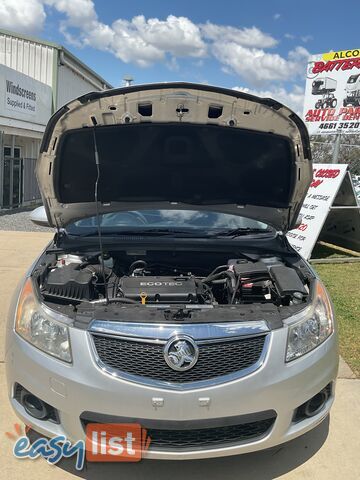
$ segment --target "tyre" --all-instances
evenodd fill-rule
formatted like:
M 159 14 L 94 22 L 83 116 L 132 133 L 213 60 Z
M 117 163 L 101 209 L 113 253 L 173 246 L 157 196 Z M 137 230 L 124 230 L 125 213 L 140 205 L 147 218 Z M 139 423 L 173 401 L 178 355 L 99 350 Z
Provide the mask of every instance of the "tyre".
M 337 99 L 335 98 L 331 100 L 331 108 L 335 108 L 337 105 Z
M 318 100 L 315 105 L 315 109 L 320 109 L 322 107 L 322 103 L 321 100 Z

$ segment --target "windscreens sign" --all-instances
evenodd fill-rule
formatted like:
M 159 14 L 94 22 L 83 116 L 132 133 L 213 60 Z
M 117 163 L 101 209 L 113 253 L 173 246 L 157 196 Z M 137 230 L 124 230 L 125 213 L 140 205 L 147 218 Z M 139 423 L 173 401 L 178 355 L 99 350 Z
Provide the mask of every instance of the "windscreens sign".
M 342 133 L 360 133 L 360 49 L 355 49 L 312 56 L 308 64 L 304 106 L 304 119 L 307 125 L 310 135 Z
M 45 126 L 51 114 L 52 94 L 51 87 L 40 82 L 15 70 L 9 68 L 0 64 L 0 116 L 7 117 L 14 119 L 28 121 Z

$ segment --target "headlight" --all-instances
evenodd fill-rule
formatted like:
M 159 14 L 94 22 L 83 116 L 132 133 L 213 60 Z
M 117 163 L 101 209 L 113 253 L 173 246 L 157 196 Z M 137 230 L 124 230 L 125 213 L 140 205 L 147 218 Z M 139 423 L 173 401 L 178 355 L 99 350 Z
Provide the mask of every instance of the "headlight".
M 334 327 L 334 321 L 332 308 L 325 288 L 320 281 L 317 281 L 316 288 L 316 295 L 312 306 L 308 309 L 301 320 L 289 326 L 286 359 L 287 363 L 311 351 L 327 339 L 333 331 Z
M 50 314 L 46 312 L 36 298 L 33 291 L 31 279 L 28 279 L 25 283 L 19 299 L 16 313 L 15 330 L 19 335 L 34 346 L 43 351 L 66 362 L 71 362 L 72 360 L 69 335 L 69 331 L 67 326 L 54 320 Z

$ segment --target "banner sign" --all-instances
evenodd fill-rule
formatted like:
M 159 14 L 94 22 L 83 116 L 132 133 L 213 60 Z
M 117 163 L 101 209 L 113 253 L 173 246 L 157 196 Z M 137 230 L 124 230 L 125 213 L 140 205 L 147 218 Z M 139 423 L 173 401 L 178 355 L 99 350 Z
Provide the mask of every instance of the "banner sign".
M 360 49 L 333 52 L 312 56 L 308 62 L 303 117 L 307 125 L 310 135 L 342 133 L 360 133 Z
M 313 164 L 313 180 L 310 186 L 301 210 L 302 222 L 298 228 L 288 232 L 287 237 L 292 247 L 306 259 L 310 258 L 314 246 L 320 234 L 329 212 L 347 172 L 347 164 Z
M 46 125 L 51 115 L 52 95 L 51 87 L 17 71 L 0 64 L 0 116 L 21 120 L 30 121 L 37 124 Z

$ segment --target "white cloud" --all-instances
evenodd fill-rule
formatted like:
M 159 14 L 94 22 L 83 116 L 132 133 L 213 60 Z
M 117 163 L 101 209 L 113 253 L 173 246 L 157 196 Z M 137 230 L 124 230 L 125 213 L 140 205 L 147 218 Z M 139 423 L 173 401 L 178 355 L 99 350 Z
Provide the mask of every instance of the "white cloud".
M 111 51 L 119 58 L 125 62 L 132 62 L 140 66 L 148 66 L 156 62 L 166 60 L 166 54 L 178 57 L 193 57 L 198 58 L 206 55 L 206 45 L 202 39 L 199 28 L 186 17 L 176 17 L 170 14 L 166 20 L 162 21 L 156 18 L 151 18 L 147 20 L 142 15 L 133 18 L 131 21 L 121 19 L 117 20 L 113 23 L 111 28 L 114 33 L 112 38 L 107 47 Z M 92 45 L 92 38 L 85 33 L 83 33 L 87 43 Z
M 273 18 L 275 21 L 280 19 L 281 18 L 281 14 L 279 13 L 275 13 L 273 16 Z
M 67 19 L 66 21 L 69 26 L 76 27 L 81 27 L 85 28 L 91 25 L 92 23 L 97 21 L 97 15 L 95 9 L 94 4 L 92 0 L 43 0 L 43 3 L 56 8 L 56 10 L 66 15 Z
M 42 1 L 38 0 L 1 0 L 0 5 L 0 26 L 6 29 L 20 31 L 24 33 L 35 33 L 41 31 L 43 27 L 46 18 L 46 14 L 43 7 Z
M 255 95 L 265 98 L 272 98 L 289 107 L 293 110 L 300 115 L 302 115 L 304 99 L 304 88 L 296 84 L 293 85 L 291 90 L 287 90 L 281 86 L 273 86 L 268 89 L 260 90 L 242 87 L 234 87 L 235 91 L 236 90 Z
M 308 43 L 308 42 L 313 40 L 313 36 L 311 35 L 304 35 L 306 36 L 302 36 L 301 39 L 304 43 Z
M 263 49 L 247 48 L 232 42 L 219 42 L 213 45 L 213 54 L 220 62 L 251 84 L 255 86 L 265 85 L 270 81 L 282 81 L 293 80 L 300 75 L 305 75 L 307 61 L 310 53 L 303 47 L 297 47 L 288 53 L 288 58 L 285 58 L 275 53 L 267 53 Z
M 170 14 L 166 20 L 162 21 L 156 18 L 151 18 L 147 20 L 142 15 L 133 18 L 132 23 L 128 22 L 129 27 L 135 27 L 136 31 L 140 34 L 144 41 L 166 52 L 171 52 L 173 55 L 182 56 L 203 57 L 206 53 L 206 45 L 202 39 L 199 27 L 186 17 L 177 17 Z
M 210 56 L 219 61 L 221 70 L 227 74 L 236 74 L 250 85 L 260 90 L 272 82 L 296 81 L 297 77 L 304 74 L 309 52 L 303 47 L 298 46 L 285 57 L 267 50 L 278 45 L 278 39 L 254 26 L 241 28 L 208 22 L 204 24 L 196 24 L 186 17 L 171 15 L 164 19 L 154 18 L 146 18 L 142 14 L 129 19 L 119 18 L 111 24 L 104 23 L 99 20 L 93 0 L 0 0 L 0 26 L 28 33 L 40 31 L 46 19 L 46 12 L 53 8 L 62 15 L 58 26 L 67 41 L 79 47 L 86 46 L 109 52 L 126 63 L 130 63 L 146 67 L 162 61 L 169 69 L 177 70 L 179 66 L 177 60 L 182 57 L 193 58 L 193 64 L 201 67 L 204 58 Z M 295 106 L 299 93 L 296 89 L 290 92 L 278 87 L 275 93 L 279 96 L 286 95 Z M 312 38 L 308 35 L 301 38 L 304 43 Z M 296 38 L 291 34 L 284 34 L 287 39 Z M 273 19 L 278 19 L 280 14 L 275 14 Z
M 288 39 L 292 40 L 296 38 L 296 36 L 292 34 L 288 33 L 285 33 L 284 36 L 287 40 Z
M 172 56 L 169 61 L 166 62 L 166 65 L 169 69 L 170 70 L 175 72 L 180 70 L 180 67 L 177 61 L 176 57 Z
M 192 65 L 198 68 L 202 68 L 204 65 L 204 60 L 202 59 L 198 59 L 200 60 L 196 60 L 192 62 Z
M 110 26 L 99 21 L 92 0 L 44 0 L 67 17 L 61 24 L 61 31 L 69 42 L 78 46 L 85 45 L 112 52 L 116 57 L 127 63 L 134 63 L 140 66 L 145 67 L 160 61 L 168 61 L 167 54 L 177 57 L 192 57 L 199 58 L 205 56 L 207 47 L 201 36 L 200 28 L 186 17 L 177 17 L 171 14 L 164 20 L 153 18 L 146 19 L 143 15 L 135 16 L 131 20 L 117 19 Z M 78 35 L 74 36 L 70 32 L 69 27 L 79 29 Z M 170 66 L 174 62 L 170 60 Z
M 229 26 L 218 25 L 208 22 L 200 26 L 202 33 L 204 37 L 215 42 L 232 42 L 245 47 L 250 47 L 269 48 L 277 45 L 278 41 L 270 35 L 263 32 L 254 26 L 250 28 L 238 28 Z
M 164 20 L 153 18 L 146 19 L 142 14 L 130 20 L 119 19 L 108 25 L 99 21 L 95 8 L 93 0 L 2 0 L 0 4 L 0 26 L 28 33 L 40 31 L 43 27 L 46 16 L 44 6 L 55 9 L 66 17 L 60 21 L 59 27 L 67 42 L 79 47 L 84 46 L 89 46 L 102 50 L 109 51 L 126 63 L 134 63 L 140 66 L 148 66 L 157 62 L 166 62 L 174 68 L 175 57 L 186 57 L 201 58 L 207 55 L 207 46 L 202 37 L 199 26 L 186 17 L 170 15 Z

